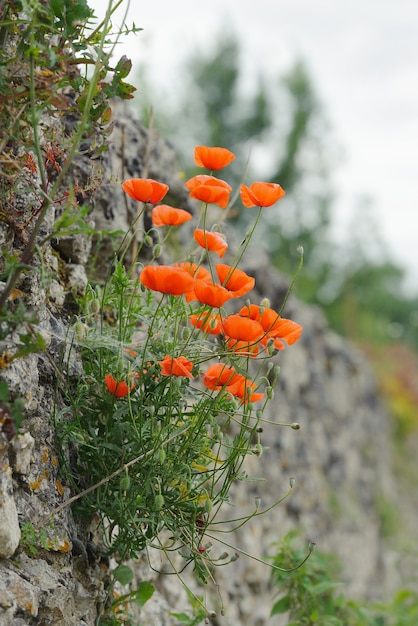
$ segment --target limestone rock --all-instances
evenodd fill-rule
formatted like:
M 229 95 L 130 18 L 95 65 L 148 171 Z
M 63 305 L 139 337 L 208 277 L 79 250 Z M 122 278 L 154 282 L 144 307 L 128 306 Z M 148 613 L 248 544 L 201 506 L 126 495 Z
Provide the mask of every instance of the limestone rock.
M 19 544 L 20 538 L 20 527 L 18 521 L 17 510 L 13 496 L 12 479 L 12 474 L 11 469 L 8 463 L 7 450 L 8 446 L 0 440 L 0 456 L 0 559 L 6 559 L 12 556 L 15 552 Z M 0 436 L 3 440 L 3 435 Z

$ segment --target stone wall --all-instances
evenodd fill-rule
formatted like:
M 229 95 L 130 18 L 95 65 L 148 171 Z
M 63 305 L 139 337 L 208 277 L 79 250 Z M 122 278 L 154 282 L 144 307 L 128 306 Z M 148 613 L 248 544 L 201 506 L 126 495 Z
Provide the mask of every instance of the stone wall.
M 265 477 L 264 482 L 240 483 L 233 491 L 234 515 L 252 512 L 257 495 L 265 508 L 287 492 L 291 476 L 296 480 L 293 494 L 283 504 L 226 537 L 232 545 L 260 557 L 271 554 L 272 544 L 295 526 L 323 550 L 336 552 L 343 559 L 347 593 L 359 597 L 373 596 L 393 586 L 393 575 L 387 570 L 377 503 L 382 497 L 390 499 L 394 491 L 390 465 L 389 419 L 380 401 L 373 376 L 362 354 L 329 330 L 321 311 L 290 298 L 284 313 L 304 326 L 303 340 L 277 357 L 281 372 L 275 400 L 265 417 L 272 422 L 299 422 L 300 431 L 266 423 L 261 442 L 268 448 L 260 458 L 253 457 L 246 467 L 249 475 Z M 71 495 L 69 487 L 61 484 L 59 474 L 60 460 L 51 416 L 53 403 L 65 410 L 60 394 L 60 371 L 58 365 L 72 311 L 72 290 L 82 291 L 87 282 L 85 268 L 98 243 L 80 235 L 43 243 L 43 263 L 56 277 L 45 284 L 34 267 L 19 283 L 27 307 L 37 316 L 47 350 L 14 361 L 0 372 L 14 396 L 25 400 L 25 419 L 20 434 L 10 441 L 4 432 L 0 432 L 0 622 L 3 626 L 44 625 L 93 626 L 106 597 L 109 563 L 98 553 L 86 528 L 76 527 L 68 506 L 44 524 L 35 548 L 28 533 L 28 521 L 37 528 L 48 513 Z M 71 172 L 74 180 L 98 189 L 83 200 L 95 207 L 89 217 L 98 230 L 126 230 L 135 215 L 135 205 L 127 201 L 118 184 L 122 178 L 145 175 L 169 183 L 171 196 L 166 200 L 191 209 L 176 167 L 175 150 L 156 134 L 145 131 L 126 109 L 115 103 L 115 128 L 110 138 L 110 150 L 99 160 L 79 156 Z M 218 624 L 267 625 L 272 601 L 268 567 L 243 556 L 234 563 L 218 570 L 217 581 L 227 613 Z M 177 578 L 156 574 L 145 557 L 133 565 L 138 580 L 151 580 L 159 590 L 141 612 L 138 623 L 151 625 L 176 624 L 167 610 L 186 610 L 189 604 Z M 248 249 L 243 267 L 255 279 L 260 298 L 267 296 L 273 308 L 280 308 L 288 281 L 271 269 L 261 251 Z M 15 241 L 7 224 L 0 222 L 2 251 L 14 249 Z M 65 375 L 77 376 L 82 369 L 74 352 Z M 104 272 L 112 251 L 109 238 L 100 252 Z M 52 208 L 43 235 L 52 229 L 55 216 Z M 159 555 L 151 554 L 156 569 L 164 568 Z M 190 585 L 195 585 L 190 573 L 185 573 Z M 216 594 L 213 598 L 214 608 L 218 610 Z M 11 346 L 1 345 L 1 354 Z

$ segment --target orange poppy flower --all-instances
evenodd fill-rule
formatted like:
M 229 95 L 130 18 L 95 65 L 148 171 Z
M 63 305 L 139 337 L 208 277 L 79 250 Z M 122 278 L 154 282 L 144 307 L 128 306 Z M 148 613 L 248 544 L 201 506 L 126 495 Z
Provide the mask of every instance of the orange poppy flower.
M 191 262 L 183 262 L 175 265 L 175 267 L 181 268 L 184 271 L 190 275 L 195 279 L 198 279 L 207 282 L 211 282 L 212 278 L 209 270 L 202 266 Z M 194 288 L 195 283 L 193 283 L 193 287 L 187 292 L 185 294 L 186 301 L 189 302 L 197 299 L 197 296 L 195 295 Z
M 194 158 L 195 162 L 198 167 L 204 167 L 211 171 L 222 169 L 231 163 L 235 159 L 235 155 L 229 150 L 225 148 L 219 147 L 197 146 L 194 151 Z
M 181 268 L 161 265 L 157 266 L 147 265 L 142 271 L 139 278 L 142 284 L 149 289 L 160 292 L 177 296 L 193 291 L 194 281 L 191 275 L 186 272 Z
M 133 391 L 135 387 L 135 383 L 133 383 L 130 388 L 124 380 L 119 382 L 110 374 L 105 374 L 105 384 L 107 389 L 111 394 L 117 398 L 121 398 L 127 396 L 129 392 Z
M 190 197 L 201 201 L 205 203 L 211 203 L 216 204 L 222 208 L 226 208 L 228 204 L 230 195 L 232 188 L 229 184 L 222 180 L 209 175 L 197 175 L 188 180 L 185 184 L 190 193 Z
M 240 398 L 243 403 L 250 402 L 256 402 L 261 400 L 264 398 L 265 394 L 261 392 L 257 393 L 255 391 L 256 385 L 247 379 L 243 377 L 244 379 L 240 384 L 238 388 L 234 394 L 237 398 Z
M 135 200 L 140 201 L 145 203 L 156 204 L 161 201 L 163 197 L 167 194 L 169 188 L 166 184 L 158 182 L 152 179 L 133 178 L 125 181 L 121 184 L 123 189 L 129 196 Z
M 202 266 L 195 263 L 190 262 L 181 262 L 176 264 L 176 266 L 182 269 L 188 273 L 194 278 L 209 281 L 213 280 L 212 279 L 211 275 L 208 269 Z
M 228 245 L 223 237 L 220 233 L 216 232 L 212 232 L 201 229 L 195 229 L 194 234 L 194 238 L 201 247 L 214 252 L 221 258 L 223 257 L 228 247 Z
M 230 291 L 221 285 L 199 279 L 194 282 L 194 294 L 196 298 L 200 303 L 209 305 L 212 307 L 221 307 L 225 302 L 233 297 Z
M 259 348 L 258 343 L 252 343 L 247 341 L 230 338 L 226 338 L 225 345 L 228 351 L 233 351 L 236 355 L 249 357 L 253 358 L 257 357 L 259 352 Z
M 285 348 L 285 344 L 292 345 L 300 338 L 303 330 L 302 326 L 291 320 L 282 317 L 275 311 L 268 307 L 261 307 L 253 304 L 249 306 L 245 306 L 239 311 L 239 315 L 251 318 L 251 319 L 260 323 L 264 330 L 266 336 L 260 341 L 264 346 L 270 338 L 274 338 L 274 346 L 280 350 Z
M 249 292 L 255 286 L 255 279 L 247 275 L 244 271 L 237 268 L 232 268 L 231 266 L 223 264 L 217 264 L 215 266 L 218 277 L 221 284 L 226 290 L 228 290 L 233 298 L 237 298 Z
M 275 183 L 255 182 L 251 186 L 241 185 L 240 188 L 240 193 L 242 202 L 245 207 L 251 207 L 255 206 L 262 207 L 270 207 L 283 197 L 286 193 L 280 185 Z
M 192 219 L 192 216 L 189 212 L 179 208 L 175 208 L 165 204 L 161 204 L 152 209 L 152 219 L 153 225 L 157 227 L 166 226 L 178 226 Z
M 189 315 L 189 319 L 192 325 L 204 332 L 214 335 L 219 335 L 222 331 L 222 317 L 218 314 L 206 311 L 201 313 Z
M 256 402 L 260 400 L 264 397 L 264 393 L 255 393 L 255 384 L 237 372 L 233 367 L 220 363 L 209 366 L 202 378 L 204 385 L 212 390 L 218 391 L 224 388 L 227 391 L 238 398 L 243 402 Z
M 203 382 L 205 386 L 212 390 L 219 390 L 225 388 L 234 395 L 234 391 L 239 389 L 244 377 L 240 374 L 232 367 L 222 363 L 210 365 L 202 377 Z
M 259 322 L 248 317 L 245 317 L 238 314 L 234 314 L 224 318 L 222 325 L 222 331 L 229 338 L 241 341 L 252 342 L 256 342 L 264 336 L 264 330 L 262 326 Z
M 186 377 L 192 379 L 195 377 L 192 375 L 193 363 L 183 356 L 177 357 L 165 356 L 163 361 L 158 361 L 162 369 L 161 374 L 165 376 L 173 376 Z

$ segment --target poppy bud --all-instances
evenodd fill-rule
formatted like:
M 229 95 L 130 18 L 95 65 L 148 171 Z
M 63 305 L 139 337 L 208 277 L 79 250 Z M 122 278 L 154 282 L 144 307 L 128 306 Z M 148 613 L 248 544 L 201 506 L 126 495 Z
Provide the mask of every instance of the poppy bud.
M 289 484 L 291 489 L 293 489 L 293 488 L 295 484 L 295 478 L 291 477 L 289 480 Z
M 153 240 L 151 236 L 147 235 L 144 238 L 144 245 L 146 245 L 148 247 L 152 247 L 153 243 Z
M 274 398 L 274 390 L 270 385 L 266 390 L 267 397 L 270 401 L 271 400 Z
M 213 503 L 212 500 L 208 499 L 206 499 L 204 505 L 204 512 L 209 514 L 211 511 L 213 507 Z
M 78 341 L 82 341 L 85 338 L 86 334 L 86 326 L 81 320 L 77 320 L 73 327 L 75 336 Z
M 153 249 L 153 254 L 154 258 L 159 258 L 159 257 L 161 254 L 161 246 L 160 244 L 156 244 Z
M 129 489 L 130 485 L 130 478 L 128 472 L 126 471 L 125 475 L 123 475 L 120 479 L 120 490 L 124 492 L 125 492 Z
M 161 493 L 159 494 L 157 494 L 154 499 L 154 505 L 156 510 L 160 510 L 163 507 L 164 503 L 164 498 Z
M 101 301 L 97 298 L 93 298 L 90 302 L 89 304 L 89 308 L 90 312 L 94 315 L 98 313 L 99 312 L 101 307 L 100 302 Z
M 183 341 L 187 341 L 189 339 L 191 332 L 189 328 L 188 327 L 184 327 L 182 331 L 182 337 Z
M 166 456 L 166 452 L 165 452 L 164 448 L 160 448 L 159 451 L 158 459 L 160 464 L 163 464 L 165 460 Z

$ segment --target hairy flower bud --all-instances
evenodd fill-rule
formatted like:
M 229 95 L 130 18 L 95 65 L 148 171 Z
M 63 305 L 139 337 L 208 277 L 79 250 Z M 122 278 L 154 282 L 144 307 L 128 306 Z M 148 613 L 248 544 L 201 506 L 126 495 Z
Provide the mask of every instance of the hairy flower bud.
M 209 514 L 211 511 L 213 507 L 213 501 L 209 499 L 206 499 L 204 505 L 204 512 Z
M 160 510 L 163 507 L 164 503 L 164 498 L 161 493 L 159 494 L 157 494 L 154 499 L 154 505 L 156 509 L 156 510 Z
M 120 490 L 124 492 L 125 492 L 129 489 L 131 482 L 128 472 L 127 470 L 125 474 L 121 476 L 120 481 Z
M 86 334 L 87 327 L 81 320 L 77 320 L 74 325 L 73 328 L 75 336 L 78 341 L 82 341 L 85 338 Z
M 184 327 L 182 330 L 182 339 L 183 341 L 187 341 L 189 339 L 191 332 L 189 328 L 188 327 Z

